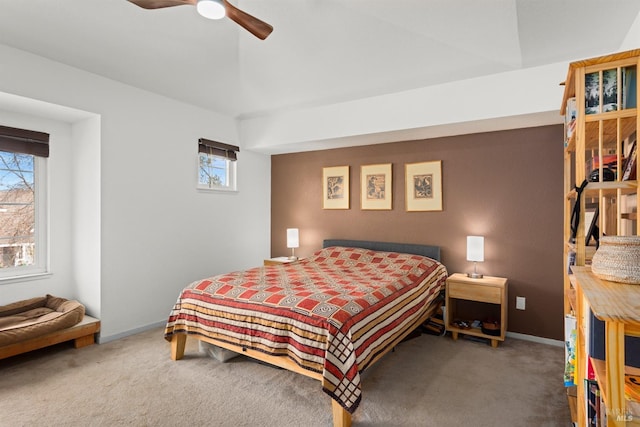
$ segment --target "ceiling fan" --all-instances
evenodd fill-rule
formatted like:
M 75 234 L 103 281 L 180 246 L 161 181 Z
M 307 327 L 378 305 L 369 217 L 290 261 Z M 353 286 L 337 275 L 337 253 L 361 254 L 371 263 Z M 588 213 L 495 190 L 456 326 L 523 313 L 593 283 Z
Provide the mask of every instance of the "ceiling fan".
M 222 19 L 225 15 L 255 36 L 262 40 L 266 39 L 273 30 L 272 26 L 233 6 L 226 0 L 127 0 L 141 7 L 147 9 L 153 9 L 184 5 L 196 5 L 198 12 L 203 16 L 210 19 Z

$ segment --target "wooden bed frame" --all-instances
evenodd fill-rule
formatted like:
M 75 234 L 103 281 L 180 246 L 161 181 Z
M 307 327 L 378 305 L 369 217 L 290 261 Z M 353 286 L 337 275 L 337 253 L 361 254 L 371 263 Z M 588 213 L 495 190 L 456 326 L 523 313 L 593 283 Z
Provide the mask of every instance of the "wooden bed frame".
M 382 251 L 402 252 L 427 256 L 440 262 L 440 248 L 435 246 L 364 241 L 331 239 L 323 241 L 323 248 L 334 246 L 341 246 L 354 247 Z M 235 352 L 248 356 L 260 361 L 276 366 L 322 381 L 322 374 L 308 371 L 302 368 L 288 358 L 270 355 L 254 350 L 199 335 L 189 335 L 192 337 Z M 370 367 L 397 345 L 418 327 L 429 319 L 437 309 L 437 305 L 433 304 L 425 314 L 419 318 L 383 352 L 377 355 L 372 361 Z M 351 427 L 351 414 L 347 411 L 336 401 L 332 399 L 333 427 Z M 180 360 L 184 356 L 187 334 L 177 333 L 172 336 L 171 343 L 171 360 Z

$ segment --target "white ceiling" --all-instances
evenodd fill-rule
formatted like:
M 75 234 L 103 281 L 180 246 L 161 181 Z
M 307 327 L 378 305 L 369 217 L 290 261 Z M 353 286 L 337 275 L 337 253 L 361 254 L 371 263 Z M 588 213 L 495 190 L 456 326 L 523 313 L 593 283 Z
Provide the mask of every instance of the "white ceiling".
M 125 0 L 0 0 L 0 43 L 26 51 L 122 82 L 238 118 L 246 118 L 299 108 L 324 105 L 418 88 L 446 82 L 609 53 L 617 50 L 640 12 L 640 0 L 433 0 L 231 0 L 236 6 L 274 26 L 274 32 L 264 41 L 257 39 L 228 19 L 212 21 L 200 17 L 190 5 L 154 10 L 144 10 Z

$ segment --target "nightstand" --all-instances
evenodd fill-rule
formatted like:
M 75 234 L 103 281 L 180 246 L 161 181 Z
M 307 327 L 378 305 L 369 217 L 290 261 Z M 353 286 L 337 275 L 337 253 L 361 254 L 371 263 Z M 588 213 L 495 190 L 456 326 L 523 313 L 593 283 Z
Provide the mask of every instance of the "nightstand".
M 292 259 L 288 257 L 274 257 L 276 258 L 265 259 L 264 262 L 264 266 L 275 265 L 287 264 L 291 262 L 297 261 L 297 259 Z
M 447 278 L 445 307 L 446 305 L 446 330 L 451 332 L 453 340 L 457 340 L 459 333 L 485 338 L 491 340 L 492 347 L 498 347 L 498 341 L 504 341 L 505 337 L 507 322 L 507 279 L 498 277 L 486 276 L 476 279 L 467 277 L 467 274 L 456 273 Z M 479 303 L 496 305 L 499 310 L 499 318 L 500 326 L 495 335 L 484 333 L 481 328 L 465 328 L 453 323 L 457 316 L 457 300 L 465 300 Z M 491 311 L 496 311 L 494 307 Z

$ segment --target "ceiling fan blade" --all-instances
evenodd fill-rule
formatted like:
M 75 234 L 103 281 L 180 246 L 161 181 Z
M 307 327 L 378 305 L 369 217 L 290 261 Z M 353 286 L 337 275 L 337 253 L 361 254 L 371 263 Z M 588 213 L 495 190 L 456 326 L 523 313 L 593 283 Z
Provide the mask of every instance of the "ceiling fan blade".
M 235 7 L 226 0 L 223 0 L 227 17 L 241 26 L 255 36 L 262 40 L 266 39 L 270 35 L 273 30 L 272 26 Z M 199 0 L 127 0 L 130 2 L 144 9 L 154 9 L 184 5 L 196 5 Z
M 186 5 L 196 5 L 197 0 L 127 0 L 144 9 L 155 9 L 175 6 Z
M 273 30 L 272 26 L 233 6 L 226 0 L 224 0 L 226 15 L 232 20 L 255 36 L 262 40 L 266 39 L 270 35 Z

